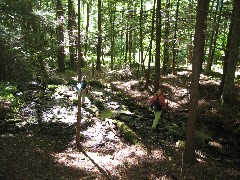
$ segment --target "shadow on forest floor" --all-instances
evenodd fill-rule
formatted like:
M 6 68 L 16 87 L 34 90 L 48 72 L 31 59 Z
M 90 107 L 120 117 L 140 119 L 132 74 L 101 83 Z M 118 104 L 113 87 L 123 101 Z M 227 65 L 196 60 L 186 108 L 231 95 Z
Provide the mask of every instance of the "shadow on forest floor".
M 151 94 L 147 91 L 143 90 L 138 80 L 129 78 L 124 80 L 115 78 L 110 85 L 98 76 L 101 87 L 92 86 L 92 91 L 89 95 L 89 101 L 83 109 L 83 117 L 81 127 L 82 150 L 80 152 L 74 148 L 76 109 L 76 104 L 71 103 L 72 88 L 57 92 L 61 96 L 58 100 L 45 98 L 47 109 L 42 108 L 43 112 L 52 113 L 54 116 L 48 114 L 45 118 L 55 118 L 51 121 L 45 121 L 35 124 L 26 124 L 21 127 L 14 127 L 1 131 L 0 143 L 3 144 L 0 148 L 0 179 L 162 179 L 219 179 L 223 178 L 236 179 L 240 177 L 239 164 L 239 151 L 240 145 L 236 139 L 240 137 L 237 129 L 239 121 L 238 105 L 234 105 L 231 109 L 219 106 L 219 101 L 216 91 L 218 86 L 209 80 L 202 78 L 200 89 L 201 93 L 199 104 L 199 116 L 197 130 L 197 151 L 198 163 L 193 167 L 182 165 L 182 147 L 175 146 L 178 141 L 184 141 L 184 131 L 187 115 L 187 107 L 189 99 L 189 74 L 184 73 L 174 76 L 162 76 L 162 85 L 165 89 L 166 97 L 172 110 L 163 117 L 156 132 L 152 132 L 147 129 L 153 118 L 152 112 L 148 110 L 146 103 Z M 138 137 L 138 143 L 134 146 L 120 130 L 115 121 L 124 123 Z M 115 113 L 105 117 L 101 116 L 104 111 L 110 109 Z M 48 105 L 50 101 L 55 101 L 55 104 Z M 102 105 L 95 106 L 97 102 Z M 104 109 L 99 111 L 99 106 Z M 70 118 L 69 122 L 66 117 Z

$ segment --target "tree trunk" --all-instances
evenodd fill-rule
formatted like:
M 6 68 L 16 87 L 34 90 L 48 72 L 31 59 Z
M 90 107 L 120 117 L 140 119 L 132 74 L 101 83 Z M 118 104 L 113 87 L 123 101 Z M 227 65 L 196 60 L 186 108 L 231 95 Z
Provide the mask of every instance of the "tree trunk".
M 234 88 L 234 84 L 235 74 L 237 63 L 239 60 L 239 55 L 240 39 L 240 35 L 239 31 L 240 27 L 240 1 L 238 0 L 234 0 L 234 2 L 232 14 L 232 20 L 231 18 L 232 24 L 232 31 L 230 43 L 229 55 L 227 65 L 227 69 L 225 81 L 223 90 L 222 95 L 222 100 L 223 104 L 229 104 L 233 103 L 235 99 Z
M 140 5 L 140 20 L 139 18 L 140 22 L 139 21 L 140 25 L 140 64 L 142 68 L 143 66 L 143 29 L 142 25 L 143 17 L 143 0 L 141 0 Z
M 154 26 L 155 20 L 154 22 L 155 18 L 155 16 L 156 8 L 155 10 L 156 6 L 155 8 L 156 4 L 156 0 L 154 0 L 153 10 L 152 19 L 152 25 L 151 34 L 151 38 L 149 46 L 149 53 L 148 68 L 146 74 L 146 78 L 145 89 L 147 89 L 147 88 L 150 83 L 150 71 L 151 69 L 150 64 L 152 60 L 152 44 L 154 37 Z
M 129 43 L 128 40 L 129 40 L 128 27 L 126 31 L 125 44 L 125 54 L 124 63 L 126 64 L 127 63 L 128 55 L 128 51 L 129 45 L 128 47 Z
M 220 9 L 219 6 L 219 0 L 217 0 L 216 9 L 216 11 L 214 17 L 212 31 L 212 35 L 211 35 L 209 51 L 207 63 L 206 70 L 205 69 L 206 73 L 212 72 L 211 71 L 211 69 L 212 65 L 215 52 L 216 44 L 217 39 L 219 30 L 219 26 L 221 19 L 221 15 L 223 4 L 223 0 L 221 0 Z M 218 7 L 219 9 L 219 14 L 217 19 L 217 17 Z
M 101 10 L 102 12 L 101 7 L 101 0 L 98 0 L 98 37 L 97 52 L 97 58 L 96 69 L 99 70 L 101 69 L 101 55 L 102 39 L 102 32 L 101 25 L 102 23 Z
M 223 90 L 225 82 L 226 75 L 227 71 L 227 64 L 229 56 L 230 47 L 230 43 L 232 32 L 232 23 L 231 21 L 228 34 L 227 39 L 227 41 L 224 53 L 225 54 L 222 58 L 223 73 L 221 79 L 219 90 L 219 94 L 222 95 Z
M 133 37 L 132 32 L 133 34 L 132 28 L 132 24 L 130 21 L 129 26 L 129 38 L 128 42 L 129 40 L 129 45 L 128 50 L 129 48 L 129 54 L 128 52 L 129 56 L 128 60 L 129 58 L 129 64 L 133 63 L 132 62 L 132 46 L 133 42 L 131 41 L 133 41 Z M 129 14 L 129 20 L 131 21 L 133 17 L 133 11 L 130 11 Z M 133 6 L 132 1 L 129 2 L 131 7 Z
M 114 52 L 115 40 L 114 36 L 115 38 L 114 29 L 115 13 L 115 8 L 113 11 L 113 6 L 111 2 L 109 0 L 108 5 L 109 3 L 110 13 L 110 23 L 111 27 L 110 32 L 111 46 L 110 50 L 111 62 L 111 70 L 113 70 L 114 62 Z
M 163 72 L 165 75 L 166 71 L 169 61 L 169 50 L 168 52 L 169 46 L 169 35 L 170 19 L 170 0 L 166 0 L 166 25 L 164 35 L 164 48 L 163 57 L 164 55 L 163 64 Z
M 82 56 L 81 39 L 80 24 L 81 20 L 80 13 L 80 0 L 78 0 L 78 69 L 77 67 L 78 71 L 78 81 L 81 81 L 82 77 L 82 74 L 81 69 L 82 65 L 81 63 L 83 58 Z M 76 146 L 79 150 L 81 148 L 80 139 L 80 127 L 82 115 L 81 114 L 81 96 L 82 95 L 78 94 L 78 112 L 77 116 L 76 133 Z
M 154 87 L 154 91 L 156 92 L 159 88 L 160 72 L 160 51 L 161 35 L 161 0 L 157 0 L 156 18 L 156 46 L 155 63 L 155 70 Z
M 210 0 L 198 0 L 196 22 L 194 40 L 194 50 L 193 54 L 192 73 L 191 78 L 190 95 L 190 99 L 188 117 L 187 122 L 186 143 L 183 158 L 185 163 L 194 163 L 196 162 L 195 151 L 195 129 L 197 116 L 198 112 L 199 88 L 199 84 L 200 72 L 202 60 L 204 57 L 204 50 L 205 36 L 204 32 L 206 27 L 207 11 L 209 3 Z
M 177 51 L 177 47 L 176 47 L 178 43 L 177 38 L 178 19 L 179 9 L 180 0 L 178 0 L 177 3 L 176 14 L 175 18 L 174 33 L 173 43 L 173 47 L 172 51 L 173 49 L 173 53 L 172 68 L 172 74 L 176 74 L 176 59 Z
M 56 4 L 57 14 L 57 20 L 58 24 L 57 27 L 58 41 L 57 58 L 58 67 L 58 71 L 60 72 L 64 72 L 65 70 L 65 66 L 64 61 L 65 57 L 64 48 L 64 37 L 63 26 L 64 22 L 63 9 L 62 1 L 61 0 L 57 0 L 57 6 Z
M 5 51 L 5 47 L 3 41 L 2 43 L 2 39 L 0 39 L 0 50 L 1 48 L 0 55 L 0 81 L 3 81 L 1 80 L 5 81 L 6 79 L 6 70 L 7 66 L 6 66 Z
M 90 14 L 89 16 L 90 12 L 90 6 L 88 2 L 87 5 L 87 17 L 86 32 L 86 36 L 85 45 L 84 56 L 86 57 L 87 56 L 88 48 L 88 33 L 89 29 L 88 31 L 89 27 L 89 22 Z
M 74 59 L 75 53 L 75 48 L 74 50 L 75 45 L 74 38 L 75 40 L 73 33 L 73 29 L 75 22 L 75 14 L 73 5 L 72 0 L 68 0 L 68 25 L 69 41 L 69 46 L 70 62 L 70 67 L 73 71 L 75 68 L 75 57 Z

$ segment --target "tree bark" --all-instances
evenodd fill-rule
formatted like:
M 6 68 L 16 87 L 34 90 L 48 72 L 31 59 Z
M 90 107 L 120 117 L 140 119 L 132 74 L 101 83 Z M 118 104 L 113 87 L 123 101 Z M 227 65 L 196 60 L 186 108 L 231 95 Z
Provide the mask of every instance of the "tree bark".
M 169 35 L 170 19 L 170 0 L 166 0 L 166 25 L 164 35 L 164 48 L 163 57 L 164 55 L 163 60 L 163 74 L 167 73 L 166 72 L 169 61 Z
M 73 30 L 75 19 L 75 14 L 73 5 L 72 0 L 68 0 L 68 25 L 69 41 L 69 46 L 70 62 L 70 67 L 73 71 L 75 68 L 75 50 L 74 48 L 75 46 Z
M 176 74 L 176 58 L 177 50 L 176 48 L 178 47 L 176 47 L 178 43 L 177 38 L 178 19 L 179 9 L 180 0 L 178 0 L 177 3 L 176 14 L 175 18 L 174 33 L 173 45 L 173 49 L 171 50 L 173 50 L 173 54 L 172 67 L 172 74 Z
M 140 25 L 140 64 L 142 68 L 143 66 L 143 29 L 142 25 L 143 17 L 143 0 L 141 0 L 140 5 L 140 17 L 139 21 Z
M 222 95 L 222 103 L 225 104 L 229 104 L 233 103 L 235 99 L 234 88 L 234 84 L 235 74 L 237 63 L 239 60 L 239 55 L 240 39 L 240 35 L 239 31 L 240 27 L 240 1 L 238 0 L 234 0 L 234 2 L 232 14 L 232 20 L 231 18 L 232 24 L 232 28 L 230 44 L 228 61 L 227 64 L 227 69 L 225 81 L 223 90 Z
M 160 72 L 160 51 L 161 35 L 161 0 L 157 0 L 156 18 L 156 46 L 155 63 L 155 70 L 154 87 L 154 91 L 156 92 L 159 88 Z
M 89 26 L 89 22 L 90 14 L 89 16 L 90 12 L 90 6 L 88 2 L 87 5 L 87 17 L 86 32 L 86 38 L 85 45 L 84 56 L 86 57 L 87 56 L 88 48 L 88 36 Z
M 197 116 L 198 112 L 199 88 L 199 84 L 200 72 L 202 60 L 204 57 L 204 50 L 205 36 L 204 32 L 206 28 L 207 11 L 209 3 L 210 0 L 198 0 L 197 10 L 196 25 L 195 27 L 194 44 L 193 58 L 192 69 L 191 81 L 190 90 L 190 99 L 188 117 L 187 122 L 186 143 L 183 158 L 185 163 L 194 163 L 196 162 L 195 151 L 195 129 Z
M 102 45 L 102 30 L 101 25 L 102 23 L 101 10 L 102 12 L 101 7 L 101 0 L 98 0 L 98 37 L 97 52 L 97 58 L 96 69 L 99 70 L 101 69 L 101 53 L 102 47 L 101 49 Z
M 58 24 L 57 28 L 58 40 L 57 59 L 58 67 L 58 71 L 60 72 L 64 72 L 65 70 L 65 66 L 64 61 L 65 57 L 64 48 L 64 35 L 63 22 L 64 24 L 63 7 L 62 2 L 61 0 L 57 0 L 56 10 L 57 12 L 57 18 Z
M 147 89 L 147 88 L 150 83 L 150 71 L 151 73 L 150 69 L 151 71 L 150 67 L 151 69 L 150 65 L 152 61 L 152 44 L 154 37 L 154 27 L 155 19 L 155 15 L 156 9 L 155 11 L 156 6 L 155 8 L 156 4 L 156 0 L 154 0 L 153 10 L 152 17 L 151 38 L 149 46 L 149 57 L 148 64 L 148 68 L 146 72 L 146 78 L 145 89 Z
M 82 56 L 81 39 L 80 22 L 81 22 L 80 9 L 80 0 L 78 0 L 78 69 L 77 67 L 78 71 L 78 82 L 80 82 L 82 78 L 81 65 L 82 67 L 81 61 L 82 63 Z M 77 116 L 76 133 L 76 146 L 79 150 L 81 148 L 80 139 L 80 127 L 82 115 L 81 114 L 81 96 L 82 95 L 78 94 L 78 112 Z
M 211 35 L 209 51 L 207 63 L 206 70 L 205 69 L 206 73 L 212 72 L 211 71 L 211 69 L 212 65 L 215 52 L 216 45 L 219 29 L 219 25 L 221 22 L 221 16 L 223 4 L 223 0 L 221 0 L 220 9 L 219 6 L 219 0 L 217 0 L 216 9 L 216 11 L 214 17 L 212 31 L 212 35 Z M 218 7 L 219 9 L 219 14 L 217 19 L 217 17 Z

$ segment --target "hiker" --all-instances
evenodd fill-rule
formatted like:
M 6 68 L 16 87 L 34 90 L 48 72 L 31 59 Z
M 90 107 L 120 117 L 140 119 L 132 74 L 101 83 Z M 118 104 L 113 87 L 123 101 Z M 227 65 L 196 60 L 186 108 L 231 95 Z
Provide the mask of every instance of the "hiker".
M 78 95 L 81 95 L 82 100 L 81 98 L 81 104 L 84 104 L 85 103 L 85 99 L 86 95 L 88 92 L 88 82 L 86 80 L 86 76 L 83 76 L 81 82 L 78 82 L 76 86 L 76 87 L 78 91 Z
M 158 90 L 149 101 L 149 105 L 150 105 L 152 110 L 154 111 L 155 119 L 153 120 L 152 129 L 153 130 L 155 129 L 160 119 L 160 117 L 163 109 L 164 110 L 165 110 L 167 105 L 166 104 L 165 99 L 163 95 L 163 90 L 164 89 L 160 88 Z

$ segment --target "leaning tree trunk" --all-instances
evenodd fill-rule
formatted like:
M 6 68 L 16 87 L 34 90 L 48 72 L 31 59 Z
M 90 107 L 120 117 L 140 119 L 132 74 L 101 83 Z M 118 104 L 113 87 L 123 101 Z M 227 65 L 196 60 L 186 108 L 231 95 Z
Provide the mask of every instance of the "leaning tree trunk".
M 193 54 L 192 73 L 191 78 L 190 95 L 190 99 L 188 117 L 187 122 L 186 143 L 183 158 L 185 163 L 194 163 L 196 162 L 195 151 L 195 129 L 197 116 L 198 112 L 199 88 L 199 84 L 200 72 L 202 60 L 204 57 L 204 48 L 205 36 L 204 32 L 206 27 L 207 11 L 209 3 L 210 0 L 198 0 L 197 13 L 195 30 L 194 41 L 194 50 Z
M 234 0 L 233 10 L 232 15 L 232 20 L 231 18 L 232 24 L 232 31 L 230 43 L 229 56 L 227 64 L 227 69 L 225 81 L 223 90 L 222 95 L 222 100 L 223 104 L 228 104 L 233 103 L 235 99 L 234 88 L 234 84 L 235 74 L 237 63 L 239 59 L 240 36 L 239 30 L 240 28 L 240 1 L 238 0 Z

